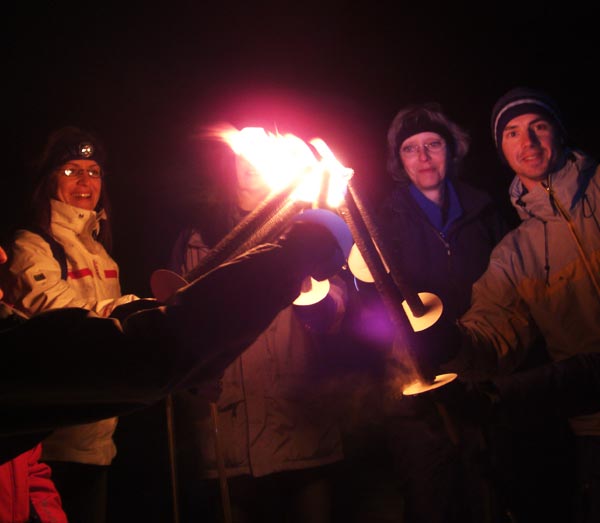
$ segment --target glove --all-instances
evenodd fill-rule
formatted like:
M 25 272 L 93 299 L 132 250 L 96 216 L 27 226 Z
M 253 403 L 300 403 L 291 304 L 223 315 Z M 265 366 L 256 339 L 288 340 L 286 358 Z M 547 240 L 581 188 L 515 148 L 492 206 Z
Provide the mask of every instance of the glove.
M 410 329 L 408 342 L 412 356 L 420 370 L 422 376 L 428 381 L 432 381 L 436 375 L 442 373 L 441 369 L 442 365 L 446 364 L 456 356 L 461 346 L 461 333 L 457 323 L 448 319 L 443 313 L 440 318 L 432 325 L 426 329 L 416 332 Z
M 154 299 L 146 298 L 131 301 L 131 302 L 120 305 L 114 308 L 109 317 L 119 320 L 122 323 L 130 315 L 139 311 L 158 307 L 162 305 L 162 303 Z
M 502 399 L 502 408 L 507 417 L 517 423 L 532 423 L 553 416 L 575 416 L 591 414 L 600 411 L 600 352 L 578 354 L 560 361 L 545 364 L 529 370 L 493 379 Z
M 470 422 L 483 423 L 488 423 L 497 417 L 500 407 L 500 394 L 493 381 L 466 382 L 458 378 L 451 382 L 430 392 L 432 399 L 444 405 L 451 414 L 458 419 L 462 419 Z
M 280 244 L 286 248 L 292 258 L 296 260 L 306 276 L 310 276 L 319 282 L 334 275 L 343 265 L 344 259 L 335 239 L 327 229 L 323 226 L 307 222 L 295 222 L 280 240 Z

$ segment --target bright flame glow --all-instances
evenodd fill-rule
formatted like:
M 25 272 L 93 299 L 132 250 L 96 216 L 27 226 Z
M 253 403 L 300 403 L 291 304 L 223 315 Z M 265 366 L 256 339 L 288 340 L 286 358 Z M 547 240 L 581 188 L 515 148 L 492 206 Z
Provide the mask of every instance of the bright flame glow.
M 327 204 L 331 207 L 338 207 L 342 202 L 344 198 L 348 182 L 354 173 L 352 169 L 344 166 L 340 163 L 326 143 L 321 138 L 315 138 L 309 141 L 320 155 L 322 159 L 321 162 L 324 171 L 329 172 L 329 184 L 327 196 Z
M 240 130 L 233 128 L 223 130 L 218 134 L 231 148 L 235 154 L 242 156 L 256 168 L 272 191 L 282 190 L 299 177 L 301 182 L 290 196 L 292 200 L 314 202 L 318 200 L 324 181 L 324 176 L 328 175 L 327 184 L 326 204 L 331 207 L 338 207 L 344 199 L 347 183 L 353 174 L 353 170 L 342 165 L 336 158 L 325 142 L 318 137 L 309 142 L 319 155 L 319 158 L 307 143 L 293 134 L 275 134 L 258 127 L 246 127 Z

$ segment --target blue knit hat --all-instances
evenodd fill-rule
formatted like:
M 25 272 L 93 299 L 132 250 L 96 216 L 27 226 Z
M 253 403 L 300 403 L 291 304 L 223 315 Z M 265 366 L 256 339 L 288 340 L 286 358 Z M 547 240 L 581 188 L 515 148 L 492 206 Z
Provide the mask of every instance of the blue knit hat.
M 491 118 L 491 130 L 499 156 L 504 161 L 506 161 L 502 151 L 502 140 L 504 128 L 514 118 L 524 114 L 531 113 L 540 114 L 556 124 L 563 138 L 567 135 L 563 123 L 560 111 L 555 101 L 545 92 L 525 87 L 517 87 L 510 90 L 498 99 L 493 108 Z

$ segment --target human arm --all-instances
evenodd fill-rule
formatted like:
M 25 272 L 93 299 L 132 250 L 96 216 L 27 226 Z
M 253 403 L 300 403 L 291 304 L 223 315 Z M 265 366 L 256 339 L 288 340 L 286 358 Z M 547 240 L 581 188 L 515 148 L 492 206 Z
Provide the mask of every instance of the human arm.
M 51 478 L 51 469 L 47 464 L 39 461 L 41 454 L 41 445 L 37 444 L 34 448 L 24 454 L 27 458 L 29 493 L 29 498 L 42 523 L 67 523 L 67 518 L 62 508 L 61 499 Z
M 24 434 L 120 415 L 145 406 L 165 397 L 168 393 L 192 385 L 191 376 L 198 383 L 219 375 L 270 323 L 278 312 L 291 303 L 299 293 L 302 280 L 311 275 L 317 278 L 332 276 L 343 264 L 343 256 L 331 234 L 318 225 L 295 224 L 277 244 L 263 245 L 208 273 L 178 291 L 171 304 L 133 313 L 120 324 L 115 320 L 96 317 L 90 312 L 80 309 L 61 309 L 45 312 L 0 332 L 3 349 L 3 379 L 0 385 L 0 410 L 4 413 L 0 436 Z
M 509 375 L 478 382 L 466 382 L 459 379 L 435 391 L 434 397 L 445 404 L 457 416 L 481 422 L 495 421 L 524 427 L 557 416 L 570 417 L 591 414 L 600 411 L 600 352 L 578 354 L 560 361 L 547 363 L 526 371 L 517 372 Z
M 458 320 L 449 317 L 444 309 L 440 318 L 432 325 L 421 331 L 407 333 L 408 342 L 423 374 L 429 377 L 446 372 L 455 372 L 468 379 L 483 379 L 510 373 L 519 368 L 527 356 L 528 352 L 541 335 L 529 312 L 528 306 L 522 298 L 501 264 L 496 262 L 493 257 L 490 265 L 482 277 L 474 284 L 470 309 Z
M 461 337 L 460 349 L 452 363 L 459 372 L 474 372 L 485 375 L 507 374 L 519 367 L 524 360 L 529 349 L 541 335 L 530 313 L 528 306 L 514 282 L 515 278 L 511 271 L 511 264 L 506 262 L 502 255 L 505 250 L 499 252 L 495 250 L 491 260 L 488 269 L 474 285 L 472 292 L 471 307 L 458 321 Z

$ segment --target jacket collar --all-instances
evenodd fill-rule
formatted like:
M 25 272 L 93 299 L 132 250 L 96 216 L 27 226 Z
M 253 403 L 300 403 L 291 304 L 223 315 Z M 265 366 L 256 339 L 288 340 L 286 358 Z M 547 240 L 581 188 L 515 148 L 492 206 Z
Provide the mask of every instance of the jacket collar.
M 53 226 L 56 225 L 68 228 L 78 234 L 85 232 L 91 235 L 95 235 L 99 232 L 101 220 L 106 219 L 106 215 L 104 211 L 99 212 L 82 209 L 58 200 L 51 199 L 51 221 Z
M 454 178 L 451 182 L 457 198 L 458 204 L 462 212 L 459 220 L 464 220 L 477 215 L 488 205 L 490 204 L 491 200 L 487 194 Z M 398 184 L 394 190 L 391 200 L 392 207 L 395 212 L 412 214 L 417 213 L 423 213 L 410 193 L 408 185 L 402 185 Z
M 564 165 L 561 169 L 550 174 L 548 179 L 548 183 L 553 192 L 555 198 L 568 208 L 572 209 L 582 196 L 590 177 L 597 166 L 597 162 L 585 154 L 579 151 L 568 151 L 568 157 Z M 547 190 L 541 182 L 532 191 L 527 191 L 519 178 L 515 176 L 509 188 L 509 195 L 512 203 L 522 220 L 532 217 L 543 219 L 549 219 L 556 215 L 556 210 L 552 204 Z
M 463 212 L 462 208 L 459 202 L 458 197 L 451 182 L 446 180 L 446 215 L 444 220 L 443 210 L 436 204 L 430 200 L 412 184 L 409 187 L 409 192 L 419 206 L 426 215 L 431 224 L 439 231 L 445 233 L 453 222 L 459 219 Z

